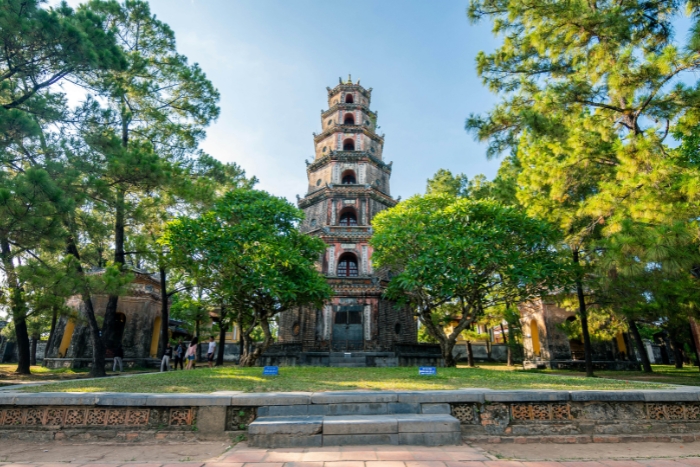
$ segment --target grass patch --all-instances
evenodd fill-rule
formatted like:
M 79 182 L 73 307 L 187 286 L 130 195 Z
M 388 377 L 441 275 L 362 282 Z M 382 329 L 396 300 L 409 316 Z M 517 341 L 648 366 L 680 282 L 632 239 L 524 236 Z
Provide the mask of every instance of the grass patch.
M 57 380 L 59 381 L 85 378 L 89 377 L 89 368 L 80 368 L 76 369 L 70 368 L 65 368 L 51 369 L 37 365 L 30 367 L 31 375 L 21 375 L 14 373 L 17 367 L 17 363 L 5 363 L 0 365 L 0 386 L 32 382 L 52 381 Z M 137 368 L 125 369 L 125 372 L 134 372 L 155 371 L 151 369 Z M 118 374 L 109 372 L 107 374 Z
M 700 370 L 694 366 L 685 366 L 681 369 L 677 369 L 672 365 L 652 365 L 653 373 L 648 374 L 637 371 L 596 371 L 595 373 L 598 377 L 640 382 L 651 382 L 692 386 L 700 386 Z M 583 376 L 586 374 L 581 372 L 562 370 L 531 370 L 535 372 L 557 375 L 576 376 Z
M 437 376 L 418 376 L 418 368 L 339 368 L 317 367 L 281 367 L 279 377 L 262 377 L 262 368 L 223 367 L 211 369 L 205 368 L 188 371 L 178 371 L 131 377 L 69 382 L 26 388 L 32 392 L 55 391 L 99 392 L 184 393 L 188 392 L 205 393 L 224 390 L 250 392 L 295 391 L 380 390 L 436 390 L 470 388 L 511 389 L 545 389 L 566 390 L 587 389 L 608 390 L 661 388 L 658 384 L 647 382 L 631 382 L 617 381 L 601 378 L 584 378 L 543 374 L 537 372 L 511 370 L 504 366 L 489 366 L 481 368 L 439 368 Z

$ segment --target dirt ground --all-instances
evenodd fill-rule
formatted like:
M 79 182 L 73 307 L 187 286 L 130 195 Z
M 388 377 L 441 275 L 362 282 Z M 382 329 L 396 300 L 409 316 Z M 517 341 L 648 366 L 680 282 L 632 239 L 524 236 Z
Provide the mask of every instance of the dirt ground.
M 75 444 L 55 441 L 43 443 L 13 440 L 0 442 L 0 462 L 61 463 L 73 463 L 77 464 L 96 463 L 119 464 L 130 462 L 153 462 L 166 463 L 171 462 L 206 461 L 218 458 L 232 446 L 227 441 L 209 442 L 198 442 L 165 444 L 86 443 Z
M 671 458 L 693 456 L 700 456 L 700 442 L 681 443 L 663 442 L 633 442 L 631 443 L 562 444 L 482 444 L 474 446 L 482 449 L 488 453 L 501 459 L 509 459 L 531 461 L 597 460 L 608 459 Z
M 14 440 L 0 444 L 0 463 L 29 463 L 33 465 L 55 463 L 114 465 L 140 463 L 172 464 L 185 462 L 196 463 L 212 463 L 237 460 L 232 457 L 241 449 L 246 450 L 246 442 L 232 447 L 228 440 L 166 444 L 85 443 L 49 442 L 41 443 Z M 700 456 L 700 442 L 688 443 L 603 443 L 579 445 L 563 444 L 488 444 L 458 447 L 449 447 L 448 451 L 462 450 L 469 455 L 467 459 L 477 461 L 498 460 L 541 461 L 594 461 L 605 462 L 615 460 L 634 459 L 638 462 L 642 459 L 680 459 L 693 456 Z M 381 461 L 383 451 L 390 453 L 402 447 L 394 446 L 377 446 L 360 448 L 355 446 L 344 448 L 307 448 L 302 451 L 319 451 L 318 455 L 332 455 L 332 451 L 365 449 L 374 451 Z M 411 451 L 424 449 L 428 458 L 434 451 L 436 460 L 445 461 L 438 455 L 445 449 L 437 448 L 403 447 Z M 303 450 L 278 450 L 279 454 L 266 454 L 280 456 L 298 456 L 294 452 Z M 261 452 L 275 453 L 277 450 L 261 450 Z M 589 465 L 599 465 L 594 462 Z M 327 460 L 341 460 L 333 458 Z

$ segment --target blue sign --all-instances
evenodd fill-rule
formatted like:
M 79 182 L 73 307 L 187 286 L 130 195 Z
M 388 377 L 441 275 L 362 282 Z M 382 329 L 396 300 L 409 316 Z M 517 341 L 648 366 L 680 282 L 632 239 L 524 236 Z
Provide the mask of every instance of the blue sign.
M 278 366 L 265 366 L 263 369 L 263 376 L 278 376 L 279 374 L 279 370 Z
M 419 367 L 419 375 L 426 376 L 433 376 L 437 374 L 436 371 L 436 367 Z

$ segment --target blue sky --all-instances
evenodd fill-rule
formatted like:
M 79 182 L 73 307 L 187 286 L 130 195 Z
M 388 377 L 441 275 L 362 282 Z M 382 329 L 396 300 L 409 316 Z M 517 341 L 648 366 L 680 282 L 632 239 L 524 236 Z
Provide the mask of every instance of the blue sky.
M 466 16 L 467 0 L 150 0 L 152 11 L 175 31 L 179 51 L 201 67 L 221 93 L 221 116 L 209 129 L 202 148 L 221 161 L 235 162 L 260 180 L 258 187 L 295 202 L 295 195 L 303 195 L 307 185 L 304 159 L 313 159 L 312 132 L 320 132 L 320 110 L 326 108 L 326 86 L 335 87 L 339 77 L 361 78 L 361 85 L 373 88 L 372 108 L 379 113 L 380 132 L 386 135 L 384 159 L 393 162 L 392 195 L 406 197 L 425 191 L 426 180 L 442 167 L 471 177 L 481 173 L 492 179 L 501 161 L 485 159 L 485 147 L 464 130 L 465 118 L 471 113 L 483 113 L 493 106 L 497 99 L 481 83 L 475 72 L 475 57 L 480 50 L 491 51 L 498 45 L 488 23 L 470 24 Z M 690 23 L 689 18 L 675 18 L 677 38 L 684 43 Z M 75 7 L 81 0 L 68 0 Z
M 363 86 L 373 88 L 373 109 L 379 111 L 380 132 L 386 133 L 385 159 L 393 162 L 392 195 L 405 197 L 424 191 L 426 179 L 441 167 L 472 176 L 480 172 L 493 177 L 500 162 L 485 159 L 485 148 L 464 131 L 464 122 L 469 113 L 485 111 L 496 101 L 476 76 L 474 62 L 478 50 L 491 50 L 496 44 L 487 24 L 470 25 L 466 17 L 467 0 L 357 0 L 342 2 L 334 0 L 151 0 L 152 11 L 175 30 L 179 50 L 193 62 L 198 62 L 221 93 L 221 117 L 210 127 L 203 148 L 219 160 L 234 161 L 261 180 L 258 187 L 295 201 L 295 194 L 303 195 L 306 188 L 305 159 L 313 159 L 312 132 L 320 132 L 320 110 L 326 107 L 326 86 L 336 86 L 339 76 L 360 78 Z

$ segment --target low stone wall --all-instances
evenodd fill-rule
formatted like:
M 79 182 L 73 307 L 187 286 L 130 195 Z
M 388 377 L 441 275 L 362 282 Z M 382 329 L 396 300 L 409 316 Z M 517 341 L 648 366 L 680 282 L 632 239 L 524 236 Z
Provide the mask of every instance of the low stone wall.
M 66 368 L 90 368 L 92 365 L 92 358 L 47 358 L 43 360 L 42 366 L 53 369 Z M 138 367 L 143 368 L 160 368 L 160 360 L 155 358 L 124 358 L 122 361 L 123 368 L 134 368 Z M 105 358 L 105 370 L 112 370 L 114 362 L 113 358 Z
M 35 394 L 0 392 L 0 439 L 18 438 L 43 440 L 58 439 L 93 440 L 107 439 L 119 441 L 204 439 L 225 436 L 241 439 L 246 436 L 248 425 L 260 416 L 323 415 L 376 415 L 410 413 L 439 413 L 448 413 L 459 420 L 462 438 L 467 441 L 508 442 L 560 442 L 565 443 L 639 441 L 688 441 L 700 439 L 700 388 L 687 387 L 668 390 L 616 391 L 495 391 L 480 389 L 445 391 L 364 391 L 309 393 L 265 393 L 219 392 L 211 394 L 39 393 Z

